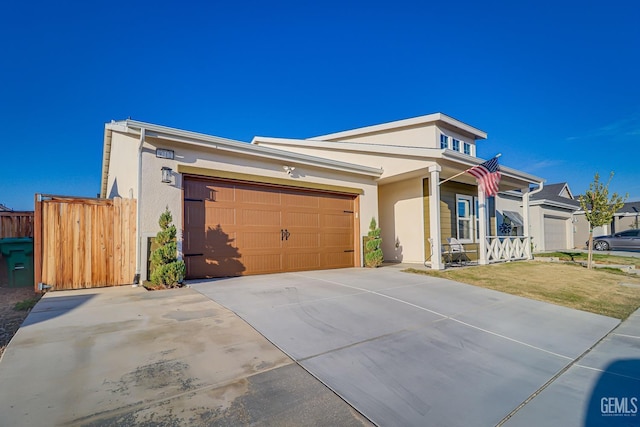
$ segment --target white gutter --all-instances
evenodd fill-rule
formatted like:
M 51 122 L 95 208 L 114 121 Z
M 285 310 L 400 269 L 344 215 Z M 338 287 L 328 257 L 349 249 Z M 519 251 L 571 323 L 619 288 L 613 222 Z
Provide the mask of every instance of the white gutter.
M 544 181 L 539 181 L 539 188 L 533 191 L 528 191 L 523 194 L 523 220 L 524 224 L 525 236 L 531 237 L 530 234 L 529 207 L 529 202 L 530 196 L 538 193 L 543 190 L 544 185 Z M 533 259 L 533 251 L 531 250 L 531 246 L 525 250 L 528 251 L 528 259 Z
M 140 136 L 138 150 L 138 166 L 137 193 L 136 214 L 136 232 L 137 236 L 136 261 L 136 270 L 134 280 L 134 285 L 140 285 L 141 259 L 142 244 L 141 223 L 141 207 L 142 185 L 142 151 L 145 139 L 146 132 L 144 127 L 140 127 Z

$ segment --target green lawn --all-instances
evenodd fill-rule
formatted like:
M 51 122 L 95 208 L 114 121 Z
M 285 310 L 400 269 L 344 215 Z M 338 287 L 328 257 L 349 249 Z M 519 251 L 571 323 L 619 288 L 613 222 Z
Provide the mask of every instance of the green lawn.
M 608 264 L 631 265 L 636 266 L 640 265 L 640 258 L 632 257 L 613 256 L 613 255 L 604 254 L 594 251 L 593 254 L 593 261 L 600 264 Z M 560 252 L 554 252 L 535 254 L 534 257 L 557 257 L 563 261 L 575 261 L 577 262 L 582 261 L 586 262 L 588 255 L 586 252 L 558 251 Z
M 640 277 L 606 269 L 596 269 L 590 270 L 575 263 L 552 263 L 532 261 L 513 262 L 460 268 L 453 268 L 442 271 L 411 269 L 402 270 L 409 273 L 430 275 L 551 303 L 617 318 L 623 320 L 640 307 Z M 624 264 L 620 260 L 610 259 L 611 264 Z

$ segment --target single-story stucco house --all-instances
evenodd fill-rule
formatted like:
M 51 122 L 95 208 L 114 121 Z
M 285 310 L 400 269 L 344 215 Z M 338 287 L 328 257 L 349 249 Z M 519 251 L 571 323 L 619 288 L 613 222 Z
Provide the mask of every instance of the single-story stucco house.
M 518 190 L 521 195 L 523 232 L 522 236 L 498 236 L 493 198 L 487 199 L 472 175 L 462 172 L 484 161 L 476 157 L 476 144 L 487 137 L 485 132 L 444 114 L 437 113 L 428 115 L 303 139 L 256 137 L 248 143 L 131 120 L 113 121 L 105 125 L 101 192 L 101 197 L 137 198 L 138 274 L 145 280 L 149 240 L 158 230 L 158 217 L 168 206 L 178 229 L 178 253 L 187 264 L 187 278 L 213 277 L 361 266 L 363 258 L 362 241 L 374 217 L 382 230 L 384 258 L 388 261 L 424 263 L 427 259 L 434 270 L 444 268 L 439 251 L 450 236 L 476 249 L 479 263 L 530 258 L 529 221 L 529 189 L 544 186 L 541 178 L 501 165 L 500 191 Z

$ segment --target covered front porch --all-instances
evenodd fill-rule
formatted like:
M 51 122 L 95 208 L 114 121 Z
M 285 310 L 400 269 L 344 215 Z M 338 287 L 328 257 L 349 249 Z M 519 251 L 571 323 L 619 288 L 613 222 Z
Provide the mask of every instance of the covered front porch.
M 529 234 L 529 196 L 541 188 L 544 180 L 501 165 L 500 191 L 517 190 L 523 193 L 523 234 L 516 236 L 499 236 L 497 231 L 500 225 L 496 216 L 494 197 L 488 197 L 480 190 L 474 177 L 467 173 L 459 174 L 478 162 L 449 152 L 441 158 L 431 162 L 423 169 L 411 171 L 412 173 L 380 180 L 378 190 L 380 226 L 383 234 L 383 250 L 386 262 L 421 263 L 437 271 L 451 265 L 481 265 L 499 262 L 532 259 L 531 238 Z
M 424 178 L 423 194 L 425 217 L 429 218 L 425 223 L 425 235 L 429 252 L 425 260 L 432 269 L 442 269 L 446 266 L 447 254 L 452 262 L 451 254 L 457 252 L 459 257 L 474 260 L 481 265 L 497 262 L 528 259 L 532 258 L 529 230 L 529 200 L 532 186 L 542 187 L 542 180 L 501 165 L 500 190 L 519 190 L 523 195 L 523 228 L 524 232 L 522 236 L 498 236 L 497 230 L 500 225 L 496 220 L 494 198 L 486 196 L 478 186 L 475 178 L 467 173 L 459 174 L 466 169 L 464 162 L 444 159 L 428 168 L 429 176 Z

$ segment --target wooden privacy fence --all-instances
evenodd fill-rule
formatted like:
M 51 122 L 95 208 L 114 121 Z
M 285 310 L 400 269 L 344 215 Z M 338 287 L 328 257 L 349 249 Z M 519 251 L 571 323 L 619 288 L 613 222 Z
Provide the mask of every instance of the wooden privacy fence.
M 34 222 L 34 212 L 30 211 L 0 211 L 0 238 L 10 238 L 33 237 Z
M 50 286 L 52 290 L 78 289 L 121 285 L 133 283 L 136 261 L 136 200 L 116 198 L 112 199 L 97 199 L 42 195 L 36 195 L 35 212 L 34 259 L 35 287 L 39 289 L 39 283 Z

